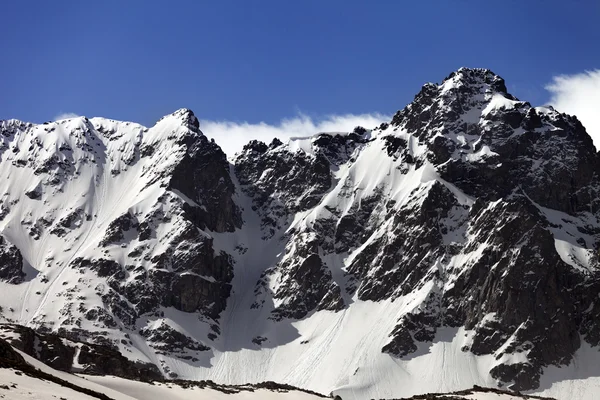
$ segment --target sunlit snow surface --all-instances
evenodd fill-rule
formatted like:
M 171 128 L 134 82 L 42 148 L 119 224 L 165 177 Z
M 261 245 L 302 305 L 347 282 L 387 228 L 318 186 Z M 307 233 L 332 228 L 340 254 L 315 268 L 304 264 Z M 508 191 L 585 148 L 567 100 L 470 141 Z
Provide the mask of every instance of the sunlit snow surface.
M 100 376 L 74 375 L 55 370 L 26 355 L 21 353 L 27 362 L 43 371 L 82 388 L 89 389 L 106 395 L 113 400 L 162 400 L 166 399 L 181 400 L 280 400 L 313 400 L 323 398 L 318 396 L 299 391 L 279 392 L 263 389 L 228 394 L 214 389 L 193 387 L 184 388 L 175 384 L 155 382 L 151 384 L 109 376 Z M 97 398 L 60 385 L 53 382 L 31 377 L 14 370 L 0 368 L 0 397 L 12 400 L 54 400 L 58 399 L 71 400 L 85 400 Z
M 103 394 L 114 400 L 161 400 L 165 399 L 182 400 L 313 400 L 322 399 L 322 396 L 294 390 L 287 391 L 283 390 L 251 389 L 242 390 L 232 393 L 210 388 L 188 387 L 181 386 L 175 383 L 163 383 L 159 382 L 149 383 L 128 380 L 112 376 L 73 375 L 53 369 L 26 355 L 21 353 L 27 362 L 44 372 L 68 382 L 80 388 L 88 389 L 98 393 Z M 0 398 L 15 400 L 79 400 L 98 399 L 94 396 L 84 394 L 71 388 L 65 387 L 53 382 L 26 375 L 17 370 L 0 368 Z M 466 394 L 451 394 L 457 399 L 482 400 L 518 400 L 524 398 L 507 394 L 490 393 L 476 390 Z

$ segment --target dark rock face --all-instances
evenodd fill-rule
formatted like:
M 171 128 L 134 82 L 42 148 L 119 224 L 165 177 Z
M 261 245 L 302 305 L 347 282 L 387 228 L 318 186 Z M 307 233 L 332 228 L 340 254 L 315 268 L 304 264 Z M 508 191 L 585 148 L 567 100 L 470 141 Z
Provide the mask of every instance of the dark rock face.
M 91 344 L 71 341 L 55 334 L 43 334 L 26 327 L 12 324 L 0 324 L 0 337 L 6 337 L 12 346 L 41 361 L 54 369 L 70 372 L 82 372 L 87 374 L 112 375 L 135 380 L 162 380 L 162 375 L 156 366 L 149 364 L 136 363 L 129 360 L 116 350 L 102 346 Z M 2 351 L 4 340 L 0 339 L 0 358 Z M 21 356 L 13 350 L 13 359 L 15 354 L 22 360 Z M 82 368 L 75 368 L 74 364 L 82 365 Z
M 73 261 L 73 267 L 86 270 L 86 268 L 96 272 L 99 277 L 113 277 L 117 280 L 123 280 L 125 277 L 125 273 L 123 269 L 119 263 L 113 260 L 107 259 L 99 259 L 91 260 L 79 258 Z
M 518 392 L 512 391 L 501 390 L 493 388 L 486 388 L 475 385 L 472 389 L 462 390 L 450 393 L 429 393 L 420 395 L 416 395 L 409 398 L 401 399 L 402 400 L 463 400 L 469 398 L 484 398 L 489 396 L 501 398 L 532 400 L 536 399 L 539 400 L 557 400 L 552 398 L 530 395 L 525 395 Z
M 204 136 L 200 136 L 194 142 L 189 144 L 186 153 L 173 172 L 170 181 L 169 188 L 180 192 L 196 203 L 192 206 L 186 203 L 186 211 L 192 221 L 202 229 L 208 228 L 212 231 L 221 232 L 231 232 L 242 225 L 241 215 L 240 211 L 232 199 L 235 189 L 229 174 L 229 165 L 225 155 L 218 146 Z M 189 139 L 183 137 L 184 141 Z
M 131 361 L 118 352 L 108 348 L 96 345 L 93 346 L 84 344 L 80 347 L 80 351 L 77 359 L 77 363 L 85 366 L 82 373 L 93 375 L 112 375 L 136 380 L 151 381 L 162 379 L 162 375 L 156 366 L 152 364 L 147 364 Z
M 174 279 L 172 286 L 170 303 L 177 309 L 188 312 L 193 312 L 199 310 L 205 311 L 207 315 L 217 319 L 220 312 L 224 310 L 231 288 L 230 284 L 215 284 L 202 277 L 190 274 L 189 275 L 181 274 Z
M 10 283 L 15 284 L 21 283 L 25 276 L 25 274 L 22 269 L 23 263 L 23 259 L 20 251 L 3 236 L 0 234 L 0 280 Z
M 235 164 L 235 172 L 243 189 L 253 200 L 253 207 L 261 215 L 263 226 L 270 228 L 265 233 L 271 238 L 281 226 L 279 220 L 295 212 L 308 209 L 316 205 L 324 194 L 331 186 L 331 177 L 329 161 L 323 153 L 319 152 L 313 155 L 302 152 L 292 152 L 288 149 L 279 147 L 269 150 L 266 144 L 256 141 L 251 141 L 237 158 Z
M 67 216 L 66 216 L 57 221 L 57 223 L 51 228 L 50 233 L 59 237 L 63 237 L 71 230 L 80 226 L 81 226 L 83 220 L 89 221 L 93 217 L 90 215 L 85 213 L 83 209 L 79 208 L 69 213 Z
M 111 244 L 115 244 L 119 242 L 124 240 L 124 233 L 132 229 L 136 229 L 139 225 L 135 217 L 129 213 L 127 213 L 122 215 L 110 223 L 104 237 L 100 243 L 101 247 L 105 247 Z
M 163 323 L 158 328 L 152 329 L 144 329 L 140 331 L 140 334 L 148 339 L 152 347 L 157 350 L 157 354 L 174 355 L 179 354 L 180 358 L 193 360 L 191 356 L 185 356 L 186 352 L 183 350 L 189 350 L 201 352 L 210 350 L 211 349 L 194 339 L 183 334 Z
M 351 282 L 357 282 L 349 287 L 349 291 L 358 290 L 359 299 L 377 301 L 392 297 L 393 298 L 409 293 L 417 288 L 423 277 L 431 274 L 431 263 L 443 253 L 442 240 L 442 232 L 436 222 L 447 217 L 453 209 L 462 210 L 451 192 L 439 182 L 435 182 L 423 198 L 415 196 L 416 200 L 407 207 L 399 212 L 391 212 L 389 217 L 394 219 L 394 234 L 372 241 L 349 266 L 348 271 L 351 275 Z M 381 284 L 385 275 L 387 284 Z M 412 227 L 421 227 L 415 231 Z M 364 279 L 368 273 L 370 278 Z
M 284 278 L 273 295 L 273 299 L 284 300 L 282 304 L 274 309 L 271 318 L 277 320 L 285 318 L 302 319 L 312 310 L 332 310 L 337 311 L 343 309 L 345 305 L 340 288 L 333 280 L 330 272 L 317 253 L 310 253 L 310 247 L 316 248 L 318 243 L 314 242 L 280 264 L 276 268 L 265 271 L 259 282 L 256 293 L 264 292 L 267 282 L 267 278 L 272 274 L 280 270 L 285 272 Z M 261 304 L 255 303 L 255 308 Z
M 431 294 L 424 312 L 406 315 L 392 333 L 392 340 L 382 350 L 402 356 L 417 350 L 415 340 L 422 342 L 431 341 L 440 326 L 462 326 L 475 332 L 472 343 L 467 350 L 479 355 L 494 354 L 498 357 L 525 352 L 529 360 L 527 364 L 502 364 L 490 371 L 492 376 L 504 382 L 513 382 L 513 389 L 528 390 L 539 386 L 540 366 L 568 364 L 573 354 L 581 344 L 576 322 L 582 319 L 582 310 L 578 304 L 582 294 L 578 291 L 583 279 L 562 261 L 554 249 L 554 240 L 542 215 L 527 199 L 521 196 L 506 202 L 500 202 L 492 212 L 473 207 L 471 220 L 476 222 L 468 229 L 475 235 L 465 251 L 485 243 L 490 244 L 477 261 L 456 267 L 463 269 L 452 286 L 441 294 Z M 573 288 L 576 292 L 564 291 L 565 287 Z M 444 274 L 456 274 L 451 268 Z M 520 248 L 513 247 L 519 242 Z M 506 346 L 508 340 L 512 345 Z
M 370 141 L 370 140 L 366 131 L 363 127 L 358 133 L 355 132 L 344 135 L 339 134 L 333 135 L 324 133 L 317 135 L 313 141 L 313 145 L 316 151 L 323 154 L 326 157 L 330 164 L 337 166 L 346 162 L 350 159 L 356 148 Z
M 13 348 L 10 344 L 3 339 L 0 339 L 0 363 L 4 360 L 15 363 L 19 364 L 25 362 L 22 356 L 16 351 Z M 4 365 L 0 365 L 0 367 L 5 367 Z
M 427 145 L 429 150 L 428 159 L 438 166 L 442 178 L 454 183 L 467 194 L 492 200 L 507 196 L 518 187 L 540 205 L 569 213 L 587 211 L 591 202 L 597 202 L 591 196 L 590 185 L 599 164 L 591 138 L 577 119 L 563 114 L 540 114 L 528 103 L 519 101 L 507 92 L 503 80 L 488 70 L 466 69 L 450 75 L 442 85 L 427 84 L 415 98 L 414 102 L 395 115 L 391 124 L 401 126 Z M 463 116 L 472 111 L 483 110 L 477 95 L 486 92 L 502 100 L 514 101 L 514 108 L 499 107 L 489 110 L 480 121 L 466 120 Z M 474 163 L 462 156 L 472 146 L 476 152 L 488 146 L 492 154 Z M 458 134 L 464 137 L 475 136 L 476 143 L 465 143 L 458 140 Z
M 269 146 L 256 140 L 249 143 L 235 161 L 235 171 L 242 188 L 252 199 L 254 208 L 262 218 L 263 239 L 269 239 L 280 229 L 285 228 L 291 215 L 316 207 L 334 183 L 332 171 L 352 159 L 356 151 L 370 141 L 367 131 L 342 135 L 321 134 L 306 140 L 313 152 L 295 151 L 278 143 Z M 330 219 L 319 219 L 315 228 L 309 232 L 291 232 L 285 239 L 290 243 L 281 262 L 263 272 L 255 288 L 257 299 L 252 307 L 259 308 L 265 304 L 265 296 L 269 295 L 268 283 L 279 276 L 276 290 L 270 295 L 281 304 L 272 310 L 271 319 L 280 320 L 285 318 L 300 319 L 306 317 L 313 310 L 340 310 L 347 306 L 340 285 L 334 278 L 329 265 L 320 258 L 324 251 L 331 251 L 337 246 L 339 253 L 349 243 L 354 221 L 346 220 L 347 224 L 337 228 Z M 365 206 L 358 214 L 364 219 L 369 205 L 365 201 Z
M 42 194 L 41 190 L 39 188 L 35 188 L 26 192 L 25 193 L 26 196 L 33 200 L 37 200 L 41 198 Z
M 474 216 L 476 222 L 471 229 L 482 237 L 474 237 L 477 242 L 483 241 L 494 244 L 467 272 L 462 275 L 453 288 L 447 293 L 449 297 L 464 298 L 471 296 L 470 304 L 463 304 L 453 307 L 457 312 L 464 311 L 466 318 L 464 327 L 471 328 L 487 313 L 495 312 L 500 326 L 518 329 L 517 336 L 536 338 L 535 342 L 541 346 L 528 353 L 546 364 L 564 363 L 579 346 L 579 336 L 572 322 L 578 319 L 575 315 L 582 311 L 575 306 L 576 298 L 562 289 L 566 287 L 578 288 L 583 277 L 573 273 L 572 268 L 563 261 L 554 249 L 554 239 L 542 214 L 524 197 L 520 196 L 497 205 L 494 213 L 484 213 Z M 489 354 L 491 343 L 485 343 L 489 338 L 482 338 L 482 344 L 476 339 L 474 347 Z M 553 351 L 536 353 L 546 346 L 553 346 Z M 518 249 L 514 247 L 516 243 L 520 245 Z M 498 274 L 504 274 L 503 280 Z
M 200 242 L 196 229 L 190 229 L 187 233 L 192 235 L 187 243 L 185 230 L 181 236 L 173 238 L 175 248 L 152 259 L 153 269 L 147 271 L 143 268 L 137 268 L 133 266 L 123 266 L 117 262 L 109 259 L 77 259 L 73 261 L 72 267 L 85 271 L 87 269 L 95 272 L 99 277 L 108 278 L 108 288 L 102 288 L 98 293 L 102 298 L 107 309 L 127 325 L 133 325 L 139 316 L 154 311 L 158 306 L 172 307 L 185 312 L 201 312 L 205 315 L 216 319 L 224 308 L 231 289 L 230 282 L 233 276 L 231 257 L 223 253 L 217 256 L 213 256 L 212 241 L 205 238 Z M 114 319 L 100 309 L 91 309 L 86 315 L 87 319 L 114 325 Z M 193 245 L 193 239 L 197 239 Z

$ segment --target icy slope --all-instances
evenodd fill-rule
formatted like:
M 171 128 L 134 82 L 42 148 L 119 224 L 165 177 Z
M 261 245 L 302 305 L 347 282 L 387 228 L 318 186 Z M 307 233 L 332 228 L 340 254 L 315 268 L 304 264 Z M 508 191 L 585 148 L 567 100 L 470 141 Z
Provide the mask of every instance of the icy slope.
M 2 121 L 0 167 L 2 196 L 0 259 L 1 316 L 7 321 L 115 348 L 131 360 L 154 364 L 164 376 L 239 384 L 270 380 L 353 399 L 406 397 L 425 392 L 451 392 L 476 385 L 506 387 L 564 398 L 570 390 L 591 400 L 600 370 L 576 362 L 581 359 L 597 360 L 600 340 L 598 245 L 600 239 L 598 157 L 589 135 L 576 119 L 548 108 L 535 108 L 507 93 L 504 81 L 487 69 L 459 69 L 440 84 L 425 84 L 413 102 L 375 130 L 323 135 L 267 144 L 253 141 L 230 164 L 218 146 L 205 138 L 190 110 L 179 110 L 148 129 L 131 123 L 81 118 L 37 126 L 16 121 Z

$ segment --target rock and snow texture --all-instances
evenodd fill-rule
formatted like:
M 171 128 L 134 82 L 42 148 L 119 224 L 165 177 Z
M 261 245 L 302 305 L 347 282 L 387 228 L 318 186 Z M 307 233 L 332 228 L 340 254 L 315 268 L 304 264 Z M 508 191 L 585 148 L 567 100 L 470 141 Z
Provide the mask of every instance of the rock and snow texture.
M 594 398 L 593 376 L 600 376 L 600 368 L 584 367 L 576 360 L 600 360 L 600 274 L 598 261 L 600 236 L 599 156 L 580 121 L 550 108 L 534 107 L 508 94 L 503 80 L 489 70 L 462 68 L 438 84 L 425 84 L 414 100 L 388 123 L 371 130 L 263 143 L 252 141 L 230 163 L 218 146 L 203 135 L 191 110 L 179 110 L 150 127 L 98 118 L 76 118 L 37 126 L 13 120 L 0 122 L 0 283 L 2 315 L 4 321 L 66 336 L 72 340 L 111 346 L 133 361 L 154 364 L 164 376 L 239 384 L 269 380 L 355 399 L 406 397 L 423 392 L 449 392 L 476 385 L 542 392 L 558 398 L 575 389 L 581 398 Z
M 226 305 L 233 273 L 231 256 L 214 248 L 210 232 L 232 232 L 241 226 L 241 212 L 233 201 L 234 187 L 229 174 L 229 164 L 218 146 L 210 141 L 199 131 L 197 118 L 188 110 L 179 110 L 148 129 L 132 123 L 83 117 L 34 126 L 12 121 L 2 121 L 1 179 L 0 268 L 3 298 L 0 302 L 4 319 L 46 331 L 58 332 L 69 338 L 113 345 L 131 358 L 158 363 L 157 355 L 163 353 L 195 360 L 210 349 L 203 343 L 220 332 L 219 315 Z M 165 313 L 189 314 L 202 334 L 187 336 Z
M 0 339 L 0 399 L 21 400 L 85 400 L 89 399 L 112 400 L 158 400 L 167 398 L 177 400 L 222 400 L 226 399 L 237 400 L 277 400 L 316 400 L 325 396 L 267 382 L 259 385 L 229 386 L 215 384 L 211 382 L 145 382 L 128 380 L 112 376 L 75 375 L 56 370 L 25 354 L 19 352 Z
M 404 399 L 405 400 L 520 400 L 524 399 L 535 400 L 554 400 L 550 398 L 532 395 L 526 395 L 518 393 L 513 393 L 490 388 L 483 388 L 475 386 L 474 388 L 450 393 L 443 393 L 438 394 L 434 393 L 421 395 L 417 395 L 413 397 Z

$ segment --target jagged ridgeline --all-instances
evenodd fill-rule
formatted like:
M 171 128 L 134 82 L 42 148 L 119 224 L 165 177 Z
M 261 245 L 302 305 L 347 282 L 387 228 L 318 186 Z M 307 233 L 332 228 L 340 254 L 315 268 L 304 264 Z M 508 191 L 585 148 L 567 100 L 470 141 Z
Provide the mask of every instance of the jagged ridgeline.
M 229 160 L 216 143 L 204 136 L 192 111 L 183 109 L 163 118 L 151 129 L 129 122 L 83 117 L 36 125 L 13 120 L 0 122 L 0 317 L 8 324 L 0 332 L 9 341 L 20 324 L 45 335 L 52 333 L 120 352 L 120 368 L 146 374 L 238 384 L 271 380 L 325 393 L 371 398 L 399 397 L 434 391 L 454 391 L 477 385 L 560 393 L 562 380 L 580 378 L 574 359 L 583 354 L 596 360 L 600 339 L 599 202 L 598 154 L 580 121 L 548 107 L 535 107 L 508 94 L 504 80 L 489 70 L 462 68 L 438 84 L 425 84 L 412 102 L 386 123 L 369 130 L 264 143 L 253 141 Z

